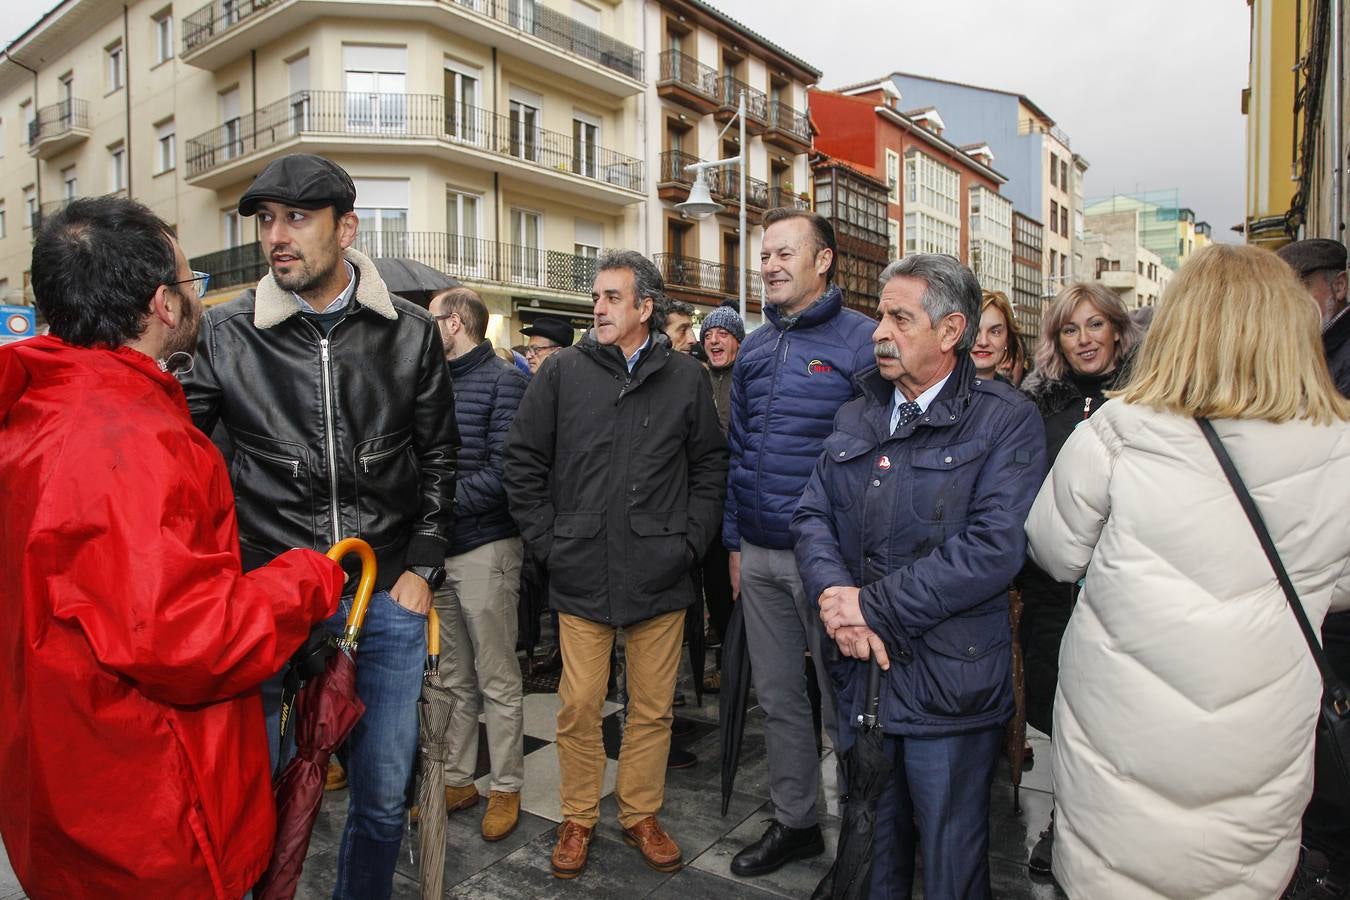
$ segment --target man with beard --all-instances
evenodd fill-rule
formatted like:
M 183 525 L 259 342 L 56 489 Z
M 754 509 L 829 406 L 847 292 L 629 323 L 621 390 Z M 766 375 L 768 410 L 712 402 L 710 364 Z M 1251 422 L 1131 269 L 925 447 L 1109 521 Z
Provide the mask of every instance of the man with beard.
M 457 436 L 450 381 L 436 324 L 424 309 L 391 296 L 370 259 L 351 248 L 358 229 L 354 183 L 343 169 L 321 157 L 296 153 L 270 163 L 239 200 L 240 215 L 258 215 L 260 240 L 271 271 L 238 299 L 210 309 L 205 318 L 194 368 L 185 384 L 193 418 L 205 433 L 222 424 L 235 448 L 231 472 L 240 518 L 240 541 L 245 567 L 253 567 L 288 546 L 323 548 L 346 536 L 361 536 L 376 550 L 379 574 L 361 638 L 356 690 L 367 710 L 347 741 L 350 802 L 341 844 L 334 898 L 389 898 L 405 820 L 404 797 L 417 745 L 417 711 L 426 647 L 426 620 L 434 589 L 441 585 L 452 526 Z M 336 633 L 342 630 L 351 598 L 344 598 L 340 613 L 326 623 Z M 275 705 L 268 704 L 269 720 L 275 721 Z
M 33 246 L 32 281 L 38 308 L 50 324 L 50 334 L 0 348 L 0 567 L 6 589 L 0 596 L 0 777 L 0 832 L 20 883 L 33 897 L 241 897 L 267 866 L 275 823 L 258 688 L 336 607 L 342 581 L 341 568 L 311 550 L 289 550 L 243 574 L 227 473 L 219 453 L 192 424 L 173 373 L 195 345 L 207 275 L 191 271 L 168 226 L 139 203 L 119 198 L 77 199 L 45 221 Z
M 664 331 L 674 351 L 689 353 L 697 342 L 693 332 L 693 316 L 695 311 L 692 305 L 684 301 L 669 299 Z

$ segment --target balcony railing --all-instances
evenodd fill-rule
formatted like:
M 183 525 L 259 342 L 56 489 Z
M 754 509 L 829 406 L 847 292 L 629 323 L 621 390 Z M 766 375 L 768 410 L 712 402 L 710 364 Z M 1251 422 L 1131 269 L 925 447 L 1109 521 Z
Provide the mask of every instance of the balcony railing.
M 391 257 L 413 259 L 440 271 L 466 281 L 488 282 L 519 287 L 590 295 L 596 271 L 596 259 L 570 253 L 504 244 L 440 232 L 384 231 L 359 231 L 353 247 L 373 258 Z M 260 245 L 255 242 L 191 258 L 192 269 L 211 273 L 213 288 L 252 285 L 269 270 Z
M 691 91 L 704 96 L 711 100 L 717 100 L 719 96 L 719 74 L 716 69 L 698 62 L 695 58 L 676 50 L 667 50 L 660 53 L 658 83 L 676 83 Z
M 28 123 L 28 145 L 32 146 L 40 142 L 57 136 L 76 128 L 88 129 L 88 103 L 81 99 L 70 98 L 44 107 L 38 110 L 34 119 Z
M 799 209 L 809 209 L 811 205 L 808 201 L 792 191 L 779 187 L 770 187 L 768 193 L 768 208 L 772 209 L 784 207 Z
M 686 171 L 686 167 L 702 161 L 699 157 L 680 151 L 664 151 L 659 156 L 659 165 L 660 169 L 659 182 L 664 183 L 678 182 L 688 185 L 693 185 L 694 177 Z
M 719 84 L 719 99 L 722 106 L 733 110 L 737 107 L 740 93 L 745 92 L 747 117 L 763 124 L 768 124 L 768 97 L 764 92 L 754 88 L 730 75 L 723 75 Z
M 667 287 L 691 289 L 705 293 L 739 296 L 738 267 L 695 258 L 666 253 L 658 253 L 651 258 L 657 266 Z M 761 295 L 759 273 L 750 270 L 747 282 L 747 299 L 758 299 Z
M 472 147 L 515 159 L 542 168 L 560 171 L 634 191 L 644 191 L 644 167 L 641 161 L 587 141 L 581 134 L 566 134 L 529 126 L 520 119 L 450 101 L 439 95 L 302 91 L 187 141 L 188 178 L 198 176 L 226 163 L 301 136 L 334 136 L 381 140 L 430 138 Z
M 536 38 L 638 81 L 643 80 L 643 56 L 642 51 L 614 39 L 594 28 L 532 0 L 445 0 L 456 6 L 493 20 L 514 30 Z M 186 16 L 183 25 L 183 45 L 185 54 L 270 6 L 280 5 L 278 0 L 216 0 Z
M 732 165 L 716 169 L 707 169 L 710 190 L 713 195 L 736 203 L 740 197 L 739 177 L 740 165 Z M 747 206 L 762 209 L 771 208 L 769 186 L 765 181 L 751 177 L 746 177 L 746 196 Z
M 775 100 L 770 102 L 768 106 L 768 128 L 776 130 L 791 135 L 805 143 L 809 144 L 811 140 L 810 126 L 808 116 L 796 110 L 784 102 Z

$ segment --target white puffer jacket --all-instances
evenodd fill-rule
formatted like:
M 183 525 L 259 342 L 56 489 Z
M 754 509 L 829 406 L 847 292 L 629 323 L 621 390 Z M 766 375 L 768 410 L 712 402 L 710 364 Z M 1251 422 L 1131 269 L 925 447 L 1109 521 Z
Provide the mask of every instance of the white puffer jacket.
M 1195 421 L 1116 400 L 1108 403 L 1069 438 L 1039 494 L 1026 525 L 1033 559 L 1059 581 L 1087 578 L 1061 647 L 1052 765 L 1057 808 L 1053 874 L 1071 898 L 1087 900 L 1147 898 L 1210 898 L 1268 900 L 1279 896 L 1297 862 L 1301 815 L 1311 793 L 1313 735 L 1321 690 L 1320 675 L 1266 557 Z M 1315 628 L 1329 610 L 1350 607 L 1350 426 L 1223 420 L 1214 424 L 1258 506 Z

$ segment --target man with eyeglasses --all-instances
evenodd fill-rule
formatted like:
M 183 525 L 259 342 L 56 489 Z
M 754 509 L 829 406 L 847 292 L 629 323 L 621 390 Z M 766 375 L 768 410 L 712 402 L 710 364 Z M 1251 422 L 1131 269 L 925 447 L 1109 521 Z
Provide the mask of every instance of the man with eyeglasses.
M 458 440 L 450 381 L 436 324 L 425 310 L 390 294 L 371 260 L 352 248 L 358 229 L 355 186 L 345 170 L 323 157 L 295 153 L 270 163 L 242 195 L 239 214 L 257 217 L 261 245 L 270 270 L 251 291 L 206 313 L 194 368 L 184 384 L 193 418 L 205 433 L 222 424 L 235 448 L 231 472 L 240 518 L 240 542 L 246 568 L 292 546 L 323 548 L 346 536 L 360 536 L 375 548 L 379 574 L 361 638 L 356 691 L 367 709 L 346 743 L 350 801 L 339 853 L 334 898 L 389 898 L 406 818 L 404 797 L 417 748 L 417 708 L 426 651 L 426 624 L 433 591 L 441 585 L 454 518 L 454 478 Z M 269 719 L 275 724 L 279 685 L 264 697 Z M 351 600 L 344 597 L 341 613 L 325 624 L 340 633 Z
M 0 348 L 0 578 L 0 673 L 0 832 L 21 886 L 32 897 L 243 897 L 265 869 L 274 837 L 274 806 L 258 688 L 301 644 L 310 630 L 336 609 L 343 578 L 341 568 L 312 550 L 284 550 L 243 574 L 228 475 L 220 454 L 190 420 L 176 376 L 196 344 L 205 276 L 193 272 L 166 224 L 138 202 L 108 197 L 76 199 L 42 223 L 32 250 L 32 285 L 51 333 Z
M 572 345 L 575 333 L 569 321 L 563 317 L 545 314 L 535 318 L 531 324 L 521 329 L 521 333 L 529 338 L 525 354 L 532 375 L 536 374 L 545 359 L 558 350 Z

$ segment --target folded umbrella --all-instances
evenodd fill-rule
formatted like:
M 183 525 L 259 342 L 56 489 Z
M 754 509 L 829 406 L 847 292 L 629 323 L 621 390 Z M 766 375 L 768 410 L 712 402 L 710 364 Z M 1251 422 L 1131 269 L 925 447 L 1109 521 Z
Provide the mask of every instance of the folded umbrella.
M 721 813 L 724 817 L 728 811 L 744 735 L 746 712 L 751 684 L 750 663 L 745 627 L 742 602 L 733 603 L 722 645 L 721 691 L 719 705 L 719 724 L 722 800 Z
M 1013 789 L 1013 811 L 1015 815 L 1021 815 L 1020 789 L 1026 752 L 1026 693 L 1024 660 L 1020 637 L 1020 621 L 1024 609 L 1020 590 L 1009 590 L 1009 611 L 1012 636 L 1012 675 L 1013 681 L 1014 713 L 1005 731 L 1005 751 L 1010 767 L 1010 779 Z
M 702 707 L 704 691 L 703 686 L 706 663 L 705 603 L 701 585 L 701 579 L 691 575 L 694 585 L 695 600 L 686 612 L 684 637 L 688 644 L 690 664 L 694 691 L 698 705 Z
M 376 558 L 369 544 L 357 538 L 347 538 L 334 545 L 326 555 L 335 561 L 352 552 L 358 553 L 362 566 L 358 587 L 337 652 L 328 661 L 325 671 L 307 682 L 300 691 L 295 716 L 296 752 L 277 782 L 277 838 L 269 866 L 253 893 L 257 900 L 291 900 L 294 896 L 323 794 L 326 767 L 333 752 L 349 734 L 365 710 L 356 693 L 355 651 L 376 578 Z
M 426 900 L 439 900 L 443 895 L 447 812 L 444 785 L 444 767 L 449 756 L 448 728 L 454 705 L 448 689 L 442 684 L 439 669 L 440 643 L 439 618 L 433 608 L 428 615 L 428 655 L 421 694 L 418 703 L 420 740 L 418 808 L 418 862 L 421 885 L 421 896 Z
M 886 756 L 883 731 L 878 719 L 881 676 L 881 669 L 874 659 L 870 662 L 866 704 L 858 723 L 858 731 L 853 744 L 843 757 L 849 791 L 846 798 L 835 862 L 812 896 L 812 900 L 860 900 L 869 896 L 871 880 L 876 819 L 876 805 L 890 778 L 891 766 Z

